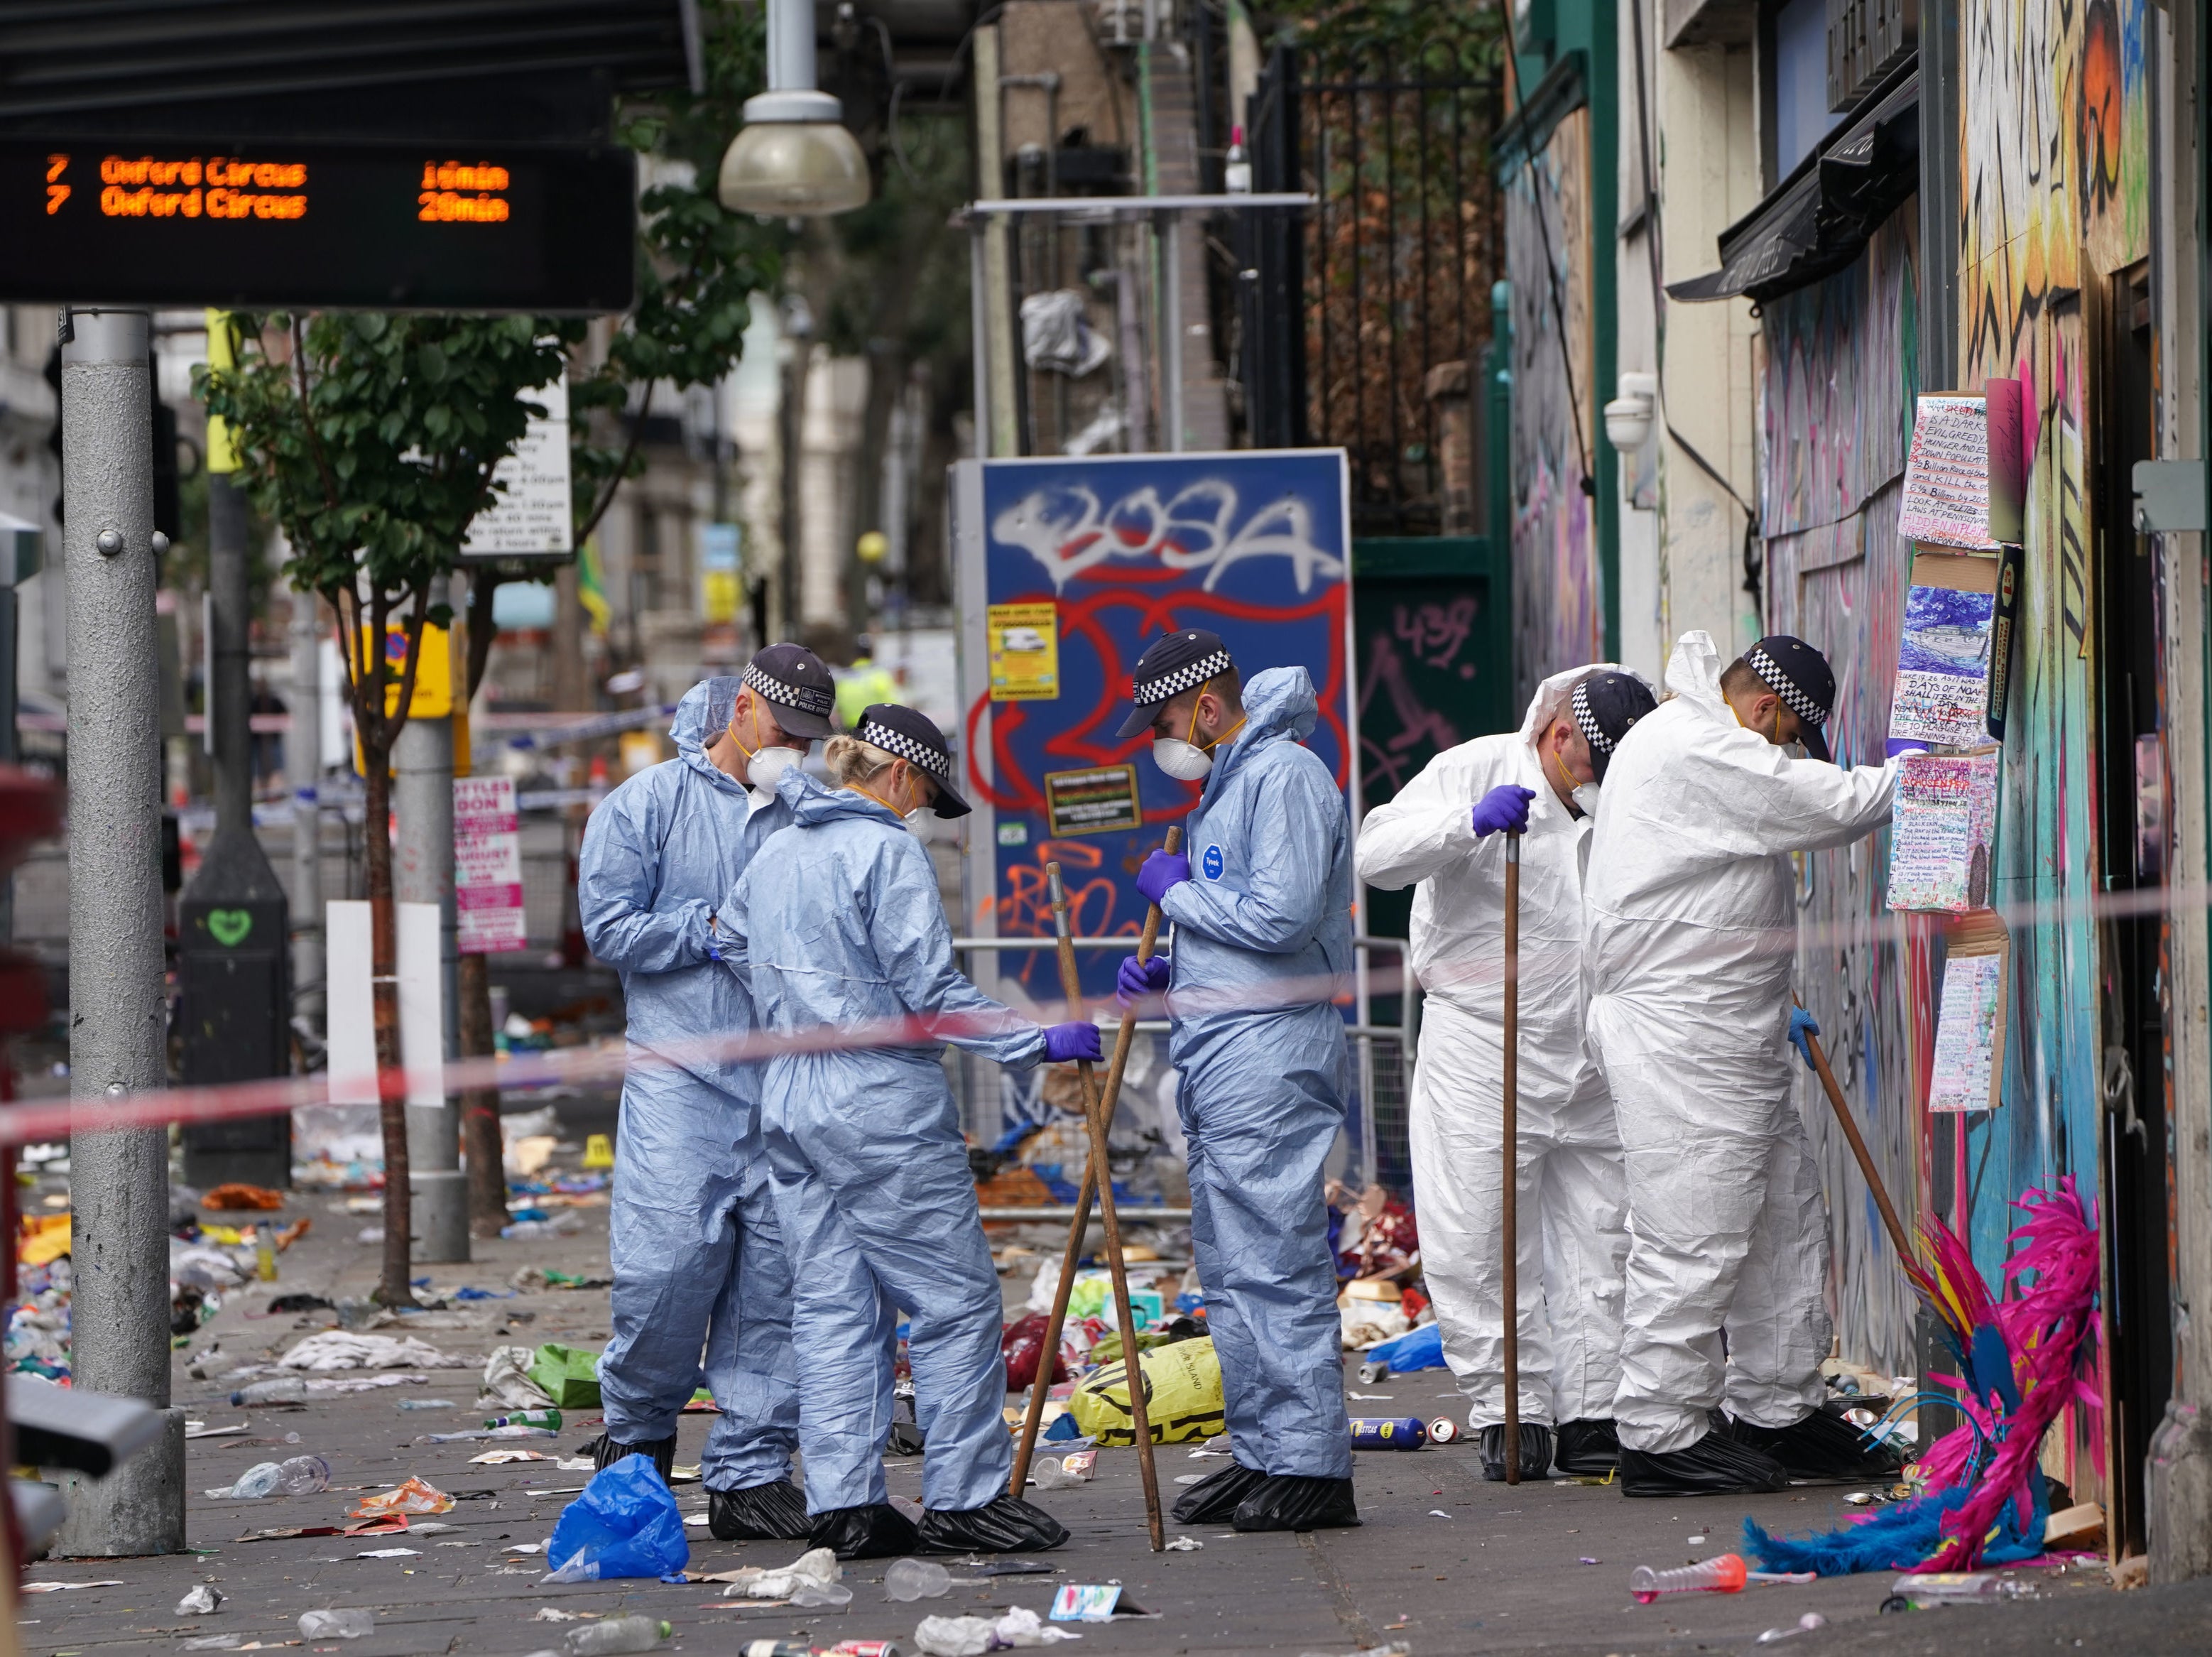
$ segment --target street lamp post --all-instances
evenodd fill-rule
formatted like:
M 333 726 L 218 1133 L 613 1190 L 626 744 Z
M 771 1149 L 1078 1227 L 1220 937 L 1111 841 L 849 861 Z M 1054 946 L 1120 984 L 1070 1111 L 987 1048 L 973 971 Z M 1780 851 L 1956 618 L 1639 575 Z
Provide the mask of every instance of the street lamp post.
M 729 210 L 779 217 L 823 216 L 864 205 L 871 195 L 868 165 L 856 141 L 842 125 L 840 101 L 817 89 L 814 17 L 811 0 L 769 0 L 767 20 L 768 90 L 748 100 L 743 108 L 744 125 L 726 150 L 718 177 L 718 198 Z

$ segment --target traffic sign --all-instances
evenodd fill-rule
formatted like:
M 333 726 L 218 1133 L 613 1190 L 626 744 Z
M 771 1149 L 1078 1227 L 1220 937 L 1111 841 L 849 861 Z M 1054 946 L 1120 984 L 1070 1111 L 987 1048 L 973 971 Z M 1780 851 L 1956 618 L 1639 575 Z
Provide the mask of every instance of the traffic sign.
M 434 141 L 387 144 L 75 138 L 0 140 L 0 301 L 250 308 L 375 308 L 590 314 L 625 310 L 633 299 L 635 158 L 622 147 L 486 144 L 461 152 Z

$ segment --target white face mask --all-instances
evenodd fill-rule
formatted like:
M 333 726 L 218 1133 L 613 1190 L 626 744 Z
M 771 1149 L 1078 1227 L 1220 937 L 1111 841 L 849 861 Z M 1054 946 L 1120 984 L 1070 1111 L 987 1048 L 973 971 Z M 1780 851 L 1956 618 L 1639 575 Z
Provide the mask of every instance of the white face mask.
M 1152 752 L 1155 764 L 1164 774 L 1174 780 L 1190 782 L 1201 780 L 1210 773 L 1214 763 L 1213 754 L 1183 740 L 1172 738 L 1154 738 Z
M 788 771 L 803 765 L 805 756 L 801 750 L 791 746 L 776 746 L 761 748 L 749 756 L 746 772 L 749 784 L 764 793 L 773 793 L 780 778 Z
M 1576 807 L 1587 816 L 1593 815 L 1597 808 L 1601 791 L 1599 785 L 1593 783 L 1577 784 L 1572 790 L 1571 798 Z

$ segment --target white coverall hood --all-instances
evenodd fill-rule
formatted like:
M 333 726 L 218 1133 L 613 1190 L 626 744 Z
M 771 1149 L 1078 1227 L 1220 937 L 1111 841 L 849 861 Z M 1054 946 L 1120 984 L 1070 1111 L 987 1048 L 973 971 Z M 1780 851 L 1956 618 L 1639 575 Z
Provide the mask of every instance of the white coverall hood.
M 1770 1429 L 1792 1426 L 1820 1404 L 1830 1326 L 1824 1300 L 1829 1249 L 1819 1177 L 1793 1097 L 1786 1034 L 1796 939 L 1790 853 L 1846 845 L 1889 820 L 1895 765 L 1850 768 L 1796 757 L 1741 726 L 1720 693 L 1721 658 L 1708 635 L 1692 631 L 1676 644 L 1667 673 L 1674 697 L 1635 726 L 1611 761 L 1592 839 L 1586 894 L 1589 917 L 1589 1039 L 1614 1100 L 1635 1231 L 1629 1260 L 1616 1416 L 1623 1447 L 1649 1453 L 1688 1449 L 1708 1432 L 1710 1407 Z

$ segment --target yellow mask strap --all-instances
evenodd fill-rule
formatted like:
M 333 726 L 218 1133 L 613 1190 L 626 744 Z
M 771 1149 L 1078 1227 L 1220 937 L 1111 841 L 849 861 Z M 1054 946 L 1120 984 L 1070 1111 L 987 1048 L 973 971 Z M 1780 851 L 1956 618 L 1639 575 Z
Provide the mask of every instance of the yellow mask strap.
M 1571 800 L 1574 791 L 1579 785 L 1565 765 L 1563 752 L 1554 749 L 1552 755 Z

